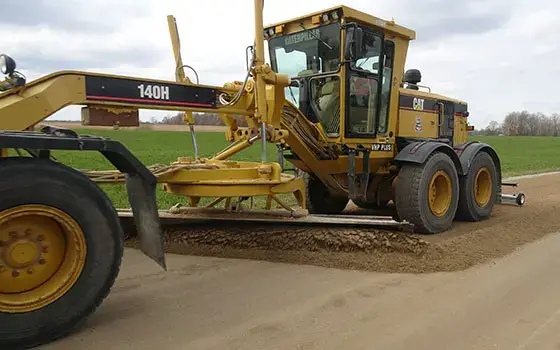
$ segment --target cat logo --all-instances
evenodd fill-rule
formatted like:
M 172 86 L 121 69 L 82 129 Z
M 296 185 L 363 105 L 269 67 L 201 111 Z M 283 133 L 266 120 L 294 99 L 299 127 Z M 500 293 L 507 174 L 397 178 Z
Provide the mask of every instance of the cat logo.
M 413 109 L 418 111 L 422 111 L 424 108 L 424 99 L 418 98 L 413 98 Z

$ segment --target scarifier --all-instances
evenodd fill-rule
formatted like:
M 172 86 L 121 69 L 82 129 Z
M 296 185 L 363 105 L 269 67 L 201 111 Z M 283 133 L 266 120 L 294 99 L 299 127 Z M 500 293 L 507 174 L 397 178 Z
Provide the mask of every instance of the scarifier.
M 176 81 L 171 81 L 74 71 L 58 71 L 28 83 L 9 56 L 0 55 L 0 66 L 6 77 L 0 84 L 0 325 L 0 349 L 36 346 L 64 336 L 94 311 L 107 295 L 119 271 L 123 249 L 123 233 L 118 217 L 134 217 L 143 252 L 165 268 L 161 223 L 166 218 L 363 225 L 411 228 L 420 233 L 439 233 L 449 229 L 455 219 L 477 221 L 488 219 L 496 203 L 524 204 L 524 195 L 503 195 L 502 182 L 500 158 L 489 144 L 467 141 L 469 111 L 465 102 L 435 94 L 421 84 L 419 70 L 404 70 L 409 42 L 415 38 L 415 31 L 342 5 L 269 26 L 262 26 L 263 1 L 255 0 L 255 42 L 247 50 L 247 75 L 243 81 L 216 86 L 206 86 L 187 78 L 183 62 L 175 17 L 167 16 L 176 66 Z M 70 104 L 130 116 L 140 109 L 181 110 L 191 132 L 195 158 L 182 157 L 170 165 L 145 166 L 120 142 L 48 126 L 36 128 L 41 121 Z M 228 127 L 226 137 L 230 144 L 212 158 L 199 158 L 193 112 L 218 113 Z M 117 169 L 103 172 L 77 171 L 54 160 L 51 150 L 100 151 Z M 96 183 L 125 183 L 132 209 L 116 209 Z M 187 204 L 159 212 L 155 197 L 157 183 Z M 230 161 L 230 156 L 259 143 L 263 154 L 260 162 Z M 392 215 L 341 215 L 350 200 L 361 207 Z M 246 202 L 263 195 L 267 200 L 265 207 L 254 211 Z M 279 146 L 278 161 L 266 160 L 268 143 Z M 295 175 L 284 172 L 285 159 L 298 170 Z M 270 64 L 265 63 L 265 40 L 269 47 Z M 238 127 L 238 117 L 246 119 L 248 127 Z

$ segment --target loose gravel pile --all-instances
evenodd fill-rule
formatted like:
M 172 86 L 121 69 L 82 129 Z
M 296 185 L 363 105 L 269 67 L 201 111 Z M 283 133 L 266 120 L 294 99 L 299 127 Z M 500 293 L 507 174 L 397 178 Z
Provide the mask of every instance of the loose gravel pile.
M 421 254 L 428 243 L 419 238 L 395 232 L 375 230 L 375 229 L 320 228 L 297 226 L 268 226 L 249 224 L 238 224 L 218 227 L 211 225 L 198 225 L 185 229 L 168 230 L 167 235 L 168 243 L 191 245 L 225 246 L 238 249 L 289 250 L 308 251 L 315 252 L 319 251 L 342 252 L 364 252 L 370 254 L 374 252 L 397 252 Z

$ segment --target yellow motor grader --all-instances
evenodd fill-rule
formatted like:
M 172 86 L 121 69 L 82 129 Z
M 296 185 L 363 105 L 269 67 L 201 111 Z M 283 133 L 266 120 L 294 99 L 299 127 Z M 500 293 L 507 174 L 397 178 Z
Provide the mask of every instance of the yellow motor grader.
M 217 220 L 229 215 L 251 220 L 288 221 L 310 223 L 343 223 L 388 226 L 410 225 L 419 233 L 438 233 L 449 229 L 455 219 L 477 221 L 489 218 L 495 203 L 510 202 L 523 205 L 524 195 L 503 195 L 502 178 L 499 156 L 489 144 L 467 141 L 468 115 L 467 103 L 435 94 L 421 84 L 419 70 L 404 70 L 409 42 L 415 38 L 415 31 L 342 5 L 265 27 L 262 20 L 263 0 L 255 0 L 255 44 L 247 48 L 248 68 L 245 80 L 207 87 L 186 77 L 175 19 L 167 16 L 176 64 L 174 81 L 72 71 L 55 72 L 28 83 L 10 56 L 0 55 L 0 68 L 5 77 L 0 86 L 0 349 L 33 347 L 64 336 L 96 309 L 107 295 L 119 271 L 123 249 L 123 231 L 118 216 L 133 216 L 143 252 L 165 268 L 160 217 L 187 217 L 191 215 Z M 143 109 L 183 111 L 193 137 L 194 158 L 182 157 L 165 167 L 145 166 L 120 142 L 53 127 L 35 128 L 40 122 L 69 104 L 126 113 Z M 212 158 L 199 158 L 192 112 L 218 113 L 228 127 L 226 137 L 230 144 Z M 112 173 L 87 173 L 67 166 L 53 159 L 51 152 L 56 150 L 99 151 L 116 167 Z M 97 184 L 107 179 L 126 184 L 131 210 L 117 210 Z M 186 200 L 187 206 L 161 212 L 156 202 L 156 184 Z M 394 215 L 357 217 L 340 215 L 350 201 L 375 211 L 393 207 Z M 257 143 L 262 147 L 262 161 L 251 162 L 231 161 L 229 157 Z M 240 203 L 259 195 L 267 198 L 264 210 L 241 209 Z M 278 161 L 267 161 L 266 144 L 277 144 L 281 150 Z M 284 159 L 291 163 L 303 176 L 283 172 Z M 265 63 L 265 42 L 269 49 L 270 64 Z M 245 118 L 248 127 L 238 127 L 238 118 Z

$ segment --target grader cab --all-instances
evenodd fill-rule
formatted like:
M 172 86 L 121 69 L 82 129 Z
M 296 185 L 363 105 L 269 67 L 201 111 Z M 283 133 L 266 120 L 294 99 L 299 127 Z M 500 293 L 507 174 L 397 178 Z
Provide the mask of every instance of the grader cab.
M 491 214 L 494 203 L 500 203 L 503 198 L 511 202 L 515 198 L 501 193 L 501 165 L 497 153 L 487 144 L 467 141 L 467 132 L 473 128 L 467 122 L 469 114 L 466 102 L 431 93 L 431 89 L 421 85 L 421 72 L 415 69 L 404 70 L 410 40 L 415 40 L 415 32 L 396 24 L 344 6 L 340 6 L 266 27 L 264 33 L 269 45 L 272 71 L 290 76 L 292 81 L 286 92 L 287 105 L 298 110 L 321 136 L 310 144 L 324 144 L 329 151 L 322 154 L 312 154 L 310 146 L 290 132 L 284 145 L 287 160 L 309 175 L 307 185 L 307 207 L 311 213 L 340 214 L 351 200 L 360 207 L 382 211 L 389 205 L 394 208 L 397 220 L 411 222 L 416 232 L 437 233 L 449 229 L 455 218 L 472 221 L 484 220 Z M 288 130 L 292 119 L 283 117 L 283 124 Z
M 94 311 L 107 295 L 119 271 L 123 249 L 123 233 L 118 216 L 134 216 L 143 252 L 165 268 L 160 219 L 164 217 L 186 218 L 191 217 L 221 220 L 225 217 L 266 222 L 287 221 L 306 224 L 344 224 L 395 227 L 408 226 L 421 233 L 439 233 L 449 229 L 455 219 L 475 221 L 489 218 L 495 203 L 524 199 L 501 194 L 501 165 L 497 153 L 487 144 L 467 141 L 467 103 L 431 93 L 430 89 L 421 85 L 420 71 L 404 69 L 409 42 L 415 38 L 412 30 L 344 6 L 340 6 L 265 27 L 262 22 L 262 0 L 255 0 L 255 43 L 251 45 L 246 79 L 218 86 L 206 86 L 190 80 L 185 73 L 175 18 L 167 17 L 176 64 L 176 81 L 170 81 L 75 71 L 56 72 L 29 82 L 16 69 L 16 62 L 4 54 L 0 56 L 0 68 L 6 77 L 0 84 L 0 325 L 0 349 L 34 347 L 65 335 Z M 145 166 L 120 142 L 48 126 L 37 129 L 37 124 L 68 105 L 82 105 L 86 109 L 110 111 L 114 116 L 136 114 L 139 108 L 183 111 L 192 136 L 195 158 L 182 157 L 167 166 Z M 228 127 L 226 138 L 231 144 L 211 158 L 200 158 L 192 112 L 217 112 Z M 102 153 L 117 170 L 101 172 L 77 171 L 54 160 L 52 150 L 96 151 Z M 125 183 L 132 209 L 117 210 L 96 183 Z M 154 195 L 159 182 L 167 193 L 176 194 L 186 205 L 161 211 Z M 229 161 L 229 157 L 257 143 L 262 147 L 262 161 L 249 162 Z M 346 216 L 342 213 L 349 202 L 380 212 L 391 212 L 390 216 Z M 266 197 L 266 205 L 260 211 L 242 205 L 257 195 Z M 269 143 L 279 145 L 279 161 L 266 160 L 266 148 Z M 291 163 L 303 176 L 283 173 L 284 159 Z M 265 63 L 265 39 L 269 49 L 270 65 Z M 246 119 L 248 127 L 238 127 L 238 117 Z

